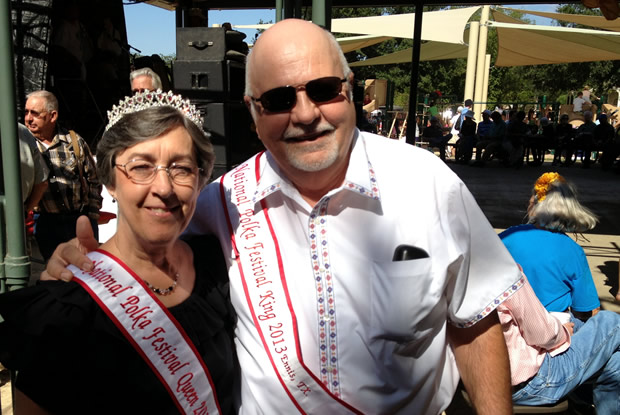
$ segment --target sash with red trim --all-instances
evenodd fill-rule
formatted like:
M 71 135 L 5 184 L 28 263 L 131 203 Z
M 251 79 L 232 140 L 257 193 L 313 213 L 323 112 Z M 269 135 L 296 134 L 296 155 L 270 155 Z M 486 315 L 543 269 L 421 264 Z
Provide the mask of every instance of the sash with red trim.
M 264 200 L 261 201 L 261 208 L 255 211 L 253 200 L 260 174 L 261 153 L 220 178 L 221 202 L 226 208 L 227 221 L 235 256 L 248 306 L 257 331 L 279 382 L 300 413 L 359 414 L 362 413 L 331 393 L 327 388 L 304 364 L 298 335 L 296 315 L 289 294 L 279 244 Z
M 69 267 L 75 276 L 75 280 L 85 289 L 114 323 L 151 368 L 167 390 L 181 413 L 198 415 L 217 414 L 221 412 L 215 393 L 215 389 L 207 368 L 191 341 L 179 323 L 150 291 L 141 279 L 119 259 L 104 251 L 98 250 L 88 254 L 96 266 L 89 272 L 84 272 L 72 266 Z

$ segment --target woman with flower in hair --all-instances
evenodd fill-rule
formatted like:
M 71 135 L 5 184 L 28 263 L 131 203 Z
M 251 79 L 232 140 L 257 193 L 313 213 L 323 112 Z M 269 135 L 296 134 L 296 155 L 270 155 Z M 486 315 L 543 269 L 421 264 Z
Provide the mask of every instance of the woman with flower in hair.
M 499 236 L 517 263 L 521 265 L 537 296 L 549 312 L 569 312 L 583 321 L 600 310 L 600 303 L 584 250 L 568 234 L 585 232 L 595 227 L 598 218 L 578 201 L 575 187 L 556 172 L 548 172 L 539 177 L 534 186 L 527 211 L 528 224 L 510 227 Z
M 237 365 L 233 342 L 233 331 L 236 319 L 228 294 L 227 270 L 218 241 L 213 237 L 181 241 L 179 237 L 192 217 L 200 190 L 206 185 L 213 166 L 214 153 L 207 134 L 203 131 L 200 115 L 194 106 L 177 95 L 146 91 L 127 98 L 108 113 L 109 123 L 97 149 L 98 174 L 119 207 L 117 232 L 97 250 L 87 254 L 94 263 L 89 273 L 75 270 L 73 282 L 50 281 L 0 296 L 0 360 L 6 367 L 17 370 L 15 414 L 59 413 L 72 414 L 150 413 L 157 414 L 218 414 L 232 413 Z
M 598 221 L 593 213 L 579 203 L 573 186 L 557 173 L 545 173 L 536 181 L 528 209 L 528 224 L 512 227 L 499 235 L 523 271 L 522 287 L 497 308 L 508 350 L 513 388 L 513 403 L 521 405 L 544 405 L 555 404 L 581 385 L 587 382 L 593 385 L 593 400 L 598 415 L 620 414 L 620 314 L 608 311 L 598 312 L 600 305 L 583 249 L 565 234 L 569 232 L 582 232 L 592 229 Z M 584 324 L 564 311 L 569 311 L 581 317 L 592 315 Z

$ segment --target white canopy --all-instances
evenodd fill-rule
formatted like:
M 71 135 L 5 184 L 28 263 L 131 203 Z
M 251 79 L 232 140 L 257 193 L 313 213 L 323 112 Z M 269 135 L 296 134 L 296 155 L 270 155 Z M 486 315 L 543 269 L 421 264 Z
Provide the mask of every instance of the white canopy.
M 331 24 L 331 31 L 335 33 L 341 33 L 404 38 L 413 39 L 415 13 L 404 14 L 364 17 L 332 19 Z M 463 44 L 463 34 L 468 21 L 480 7 L 477 6 L 440 11 L 424 12 L 421 37 L 423 40 L 459 44 Z M 273 24 L 257 24 L 255 25 L 234 25 L 235 28 L 268 29 Z
M 608 20 L 602 16 L 582 15 L 559 13 L 536 11 L 507 8 L 506 9 L 523 13 L 535 15 L 552 19 L 564 21 L 607 30 L 616 31 L 620 31 L 620 19 Z
M 568 28 L 555 26 L 528 25 L 497 11 L 493 11 L 494 22 L 489 22 L 489 25 L 497 28 L 498 40 L 498 54 L 494 66 L 515 66 L 612 60 L 620 60 L 620 32 Z
M 465 45 L 461 45 L 439 42 L 429 42 L 421 44 L 420 57 L 420 61 L 442 60 L 445 59 L 467 58 L 468 47 Z M 369 66 L 374 65 L 391 64 L 412 62 L 412 48 L 408 48 L 400 51 L 356 62 L 350 63 L 350 67 Z
M 333 19 L 331 25 L 331 31 L 338 33 L 361 34 L 380 36 L 386 36 L 413 39 L 415 13 L 365 17 Z M 471 17 L 480 7 L 478 6 L 438 11 L 427 12 L 423 14 L 421 40 L 458 44 L 464 44 L 463 35 L 467 23 Z
M 340 46 L 344 53 L 350 52 L 356 50 L 382 42 L 386 40 L 392 39 L 392 37 L 386 36 L 362 35 L 364 36 L 359 36 L 340 38 L 337 39 Z

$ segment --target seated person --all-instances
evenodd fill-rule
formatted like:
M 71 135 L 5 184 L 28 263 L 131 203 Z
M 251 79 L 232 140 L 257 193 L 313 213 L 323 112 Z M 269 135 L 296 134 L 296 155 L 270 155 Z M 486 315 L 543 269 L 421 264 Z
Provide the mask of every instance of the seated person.
M 603 170 L 607 170 L 612 167 L 617 157 L 620 156 L 620 127 L 619 125 L 615 132 L 614 138 L 606 143 L 603 148 L 603 154 L 601 158 L 601 162 Z M 620 164 L 617 165 L 620 167 Z
M 507 158 L 507 149 L 508 147 L 506 141 L 506 124 L 499 112 L 496 111 L 491 114 L 491 118 L 494 122 L 489 134 L 489 141 L 482 155 L 482 159 L 480 165 L 488 161 L 493 157 L 497 157 L 503 160 Z
M 594 129 L 593 133 L 594 147 L 594 151 L 602 151 L 605 146 L 608 142 L 613 140 L 615 133 L 614 128 L 609 124 L 607 115 L 603 113 L 598 116 L 597 119 L 599 123 Z
M 483 120 L 478 123 L 477 130 L 477 136 L 478 138 L 476 144 L 476 161 L 480 161 L 482 156 L 482 152 L 490 142 L 490 134 L 493 124 L 491 118 L 491 110 L 485 109 L 482 113 Z
M 465 108 L 462 113 L 463 120 L 460 129 L 459 134 L 460 138 L 457 143 L 456 156 L 456 162 L 467 164 L 471 160 L 473 153 L 473 149 L 476 143 L 476 128 L 477 126 L 474 117 L 474 113 L 472 110 Z
M 524 122 L 526 115 L 524 111 L 519 111 L 515 113 L 511 113 L 511 118 L 506 128 L 506 138 L 510 148 L 509 163 L 512 166 L 518 166 L 523 163 L 524 151 L 524 144 L 528 129 L 528 125 Z
M 430 118 L 430 125 L 423 130 L 422 135 L 423 139 L 429 142 L 429 148 L 438 148 L 439 150 L 441 160 L 445 161 L 445 148 L 448 141 L 452 138 L 452 134 L 448 133 L 447 135 L 444 135 L 444 131 L 439 122 L 438 118 L 434 116 Z
M 505 245 L 517 263 L 521 265 L 539 299 L 545 308 L 551 312 L 563 312 L 570 311 L 577 317 L 584 319 L 598 312 L 600 303 L 584 250 L 566 234 L 569 233 L 584 232 L 593 229 L 597 222 L 596 216 L 577 201 L 575 188 L 557 173 L 545 173 L 536 180 L 527 212 L 529 224 L 510 227 L 499 235 Z
M 592 151 L 595 149 L 594 136 L 593 136 L 596 125 L 593 121 L 593 114 L 589 111 L 584 111 L 584 123 L 577 129 L 574 144 L 567 152 L 567 160 L 571 160 L 574 153 L 578 150 L 582 150 L 582 167 L 589 168 Z
M 528 282 L 524 275 L 520 283 L 524 285 L 498 307 L 499 316 L 508 350 L 513 388 L 513 403 L 520 405 L 551 405 L 557 403 L 581 385 L 587 383 L 592 385 L 594 406 L 598 415 L 618 415 L 620 399 L 620 315 L 610 311 L 601 311 L 575 331 L 573 323 L 561 321 L 543 307 Z
M 548 150 L 556 147 L 555 140 L 555 130 L 553 124 L 550 123 L 548 117 L 543 117 L 540 119 L 541 133 L 534 136 L 529 136 L 529 144 L 528 144 L 533 156 L 533 161 L 530 165 L 538 166 L 543 164 L 545 155 Z
M 552 165 L 554 166 L 560 163 L 562 153 L 565 153 L 565 164 L 569 163 L 569 159 L 566 157 L 566 153 L 572 148 L 575 134 L 572 124 L 569 123 L 569 114 L 561 114 L 560 121 L 556 126 L 555 131 L 555 141 L 556 145 L 554 153 L 554 158 Z

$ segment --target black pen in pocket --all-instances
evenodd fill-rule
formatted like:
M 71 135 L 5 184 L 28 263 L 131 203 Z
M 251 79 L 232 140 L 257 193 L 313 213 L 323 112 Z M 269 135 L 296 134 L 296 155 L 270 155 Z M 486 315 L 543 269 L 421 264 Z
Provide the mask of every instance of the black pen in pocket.
M 396 247 L 393 256 L 393 261 L 402 261 L 418 259 L 424 258 L 428 258 L 429 256 L 427 252 L 424 249 L 410 245 L 403 244 Z

